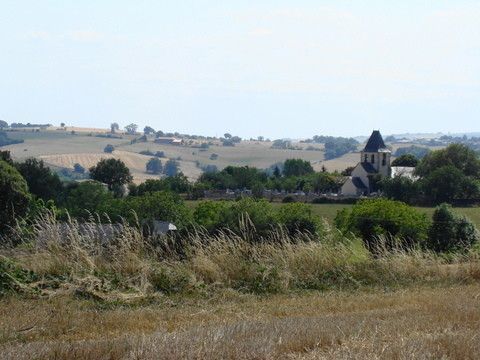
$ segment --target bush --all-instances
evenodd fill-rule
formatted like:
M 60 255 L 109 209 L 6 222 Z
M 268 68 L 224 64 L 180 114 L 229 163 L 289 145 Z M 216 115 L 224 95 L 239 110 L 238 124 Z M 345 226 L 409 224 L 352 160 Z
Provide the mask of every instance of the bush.
M 15 223 L 16 218 L 25 216 L 27 212 L 30 198 L 26 181 L 15 168 L 4 161 L 0 160 L 0 235 L 6 233 L 9 227 Z
M 369 249 L 375 249 L 379 244 L 378 240 L 380 236 L 384 236 L 386 240 L 386 246 L 391 247 L 395 245 L 395 238 L 399 238 L 403 240 L 408 247 L 417 244 L 421 244 L 427 240 L 429 224 L 426 215 L 409 206 L 404 203 L 380 198 L 381 199 L 370 199 L 360 201 L 350 209 L 345 209 L 339 212 L 335 219 L 335 226 L 344 232 L 350 232 L 361 237 Z
M 103 184 L 95 181 L 85 181 L 78 184 L 68 191 L 66 198 L 66 207 L 71 215 L 74 217 L 87 218 L 98 211 L 101 205 L 113 199 L 113 195 L 109 192 Z
M 109 144 L 105 146 L 104 151 L 106 153 L 112 153 L 114 150 L 115 149 L 113 145 Z
M 285 226 L 290 236 L 294 236 L 300 233 L 304 233 L 319 234 L 321 230 L 321 226 L 319 218 L 313 214 L 311 206 L 301 203 L 291 203 L 283 206 L 279 209 L 278 215 L 278 219 L 281 224 Z
M 463 216 L 456 214 L 448 204 L 441 204 L 435 211 L 433 215 L 433 222 L 430 228 L 427 246 L 430 250 L 440 252 L 461 251 L 469 249 L 473 244 L 479 240 L 479 234 L 473 223 L 470 220 Z
M 146 194 L 142 196 L 129 197 L 125 198 L 115 199 L 105 202 L 99 206 L 98 212 L 101 214 L 107 214 L 112 221 L 119 221 L 125 219 L 132 224 L 136 224 L 138 219 L 140 223 L 151 224 L 152 220 L 168 221 L 172 222 L 180 229 L 190 224 L 192 219 L 190 212 L 181 198 L 176 194 L 170 192 L 160 191 Z
M 74 166 L 74 172 L 78 173 L 83 174 L 85 173 L 85 169 L 81 164 L 77 163 L 75 163 Z
M 198 204 L 195 209 L 193 214 L 193 218 L 196 224 L 205 228 L 208 232 L 213 233 L 218 230 L 222 228 L 222 214 L 226 212 L 230 204 L 226 202 L 222 201 L 203 201 Z

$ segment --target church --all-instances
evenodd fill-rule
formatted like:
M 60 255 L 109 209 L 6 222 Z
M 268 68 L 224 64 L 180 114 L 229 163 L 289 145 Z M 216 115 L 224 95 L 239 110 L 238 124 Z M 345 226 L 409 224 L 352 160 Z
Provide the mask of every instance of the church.
M 377 175 L 388 177 L 391 175 L 391 151 L 387 147 L 379 131 L 375 129 L 372 133 L 364 148 L 361 152 L 361 156 L 360 161 L 353 170 L 350 176 L 343 185 L 341 189 L 341 195 L 346 196 L 356 196 L 369 195 L 373 190 L 373 177 Z

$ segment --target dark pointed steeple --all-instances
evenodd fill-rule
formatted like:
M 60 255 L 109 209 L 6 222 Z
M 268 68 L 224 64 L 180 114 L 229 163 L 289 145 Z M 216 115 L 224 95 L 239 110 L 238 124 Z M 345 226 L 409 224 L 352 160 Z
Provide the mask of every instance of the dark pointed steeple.
M 374 152 L 372 153 L 387 151 L 388 149 L 385 144 L 379 130 L 374 130 L 371 135 L 363 151 L 364 152 Z

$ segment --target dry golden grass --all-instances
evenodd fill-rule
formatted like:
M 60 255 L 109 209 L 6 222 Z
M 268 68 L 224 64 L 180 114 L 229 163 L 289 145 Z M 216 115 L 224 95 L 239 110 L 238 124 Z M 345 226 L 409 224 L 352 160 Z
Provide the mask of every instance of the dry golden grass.
M 320 359 L 324 358 L 359 359 L 409 359 L 413 358 L 438 359 L 476 359 L 480 350 L 478 339 L 480 328 L 480 285 L 474 284 L 435 288 L 414 288 L 393 292 L 384 291 L 347 293 L 341 292 L 315 293 L 261 297 L 226 292 L 208 300 L 177 300 L 165 299 L 143 307 L 102 309 L 89 302 L 60 297 L 37 300 L 22 300 L 11 298 L 0 302 L 0 350 L 2 359 L 265 359 Z
M 310 359 L 328 358 L 393 359 L 421 358 L 474 359 L 480 350 L 477 337 L 480 329 L 480 265 L 475 254 L 451 259 L 448 264 L 434 255 L 417 251 L 405 252 L 400 249 L 371 256 L 359 242 L 349 242 L 329 228 L 320 240 L 303 235 L 304 240 L 287 238 L 280 230 L 271 234 L 270 242 L 259 244 L 246 241 L 251 230 L 246 228 L 243 237 L 226 234 L 211 238 L 199 232 L 184 238 L 181 253 L 174 251 L 177 242 L 164 239 L 154 245 L 136 229 L 128 226 L 109 244 L 101 244 L 101 236 L 91 228 L 88 234 L 82 233 L 74 221 L 61 231 L 50 214 L 35 223 L 34 240 L 18 247 L 3 249 L 0 260 L 8 258 L 24 269 L 34 271 L 38 278 L 13 285 L 17 292 L 0 300 L 0 358 L 11 359 Z

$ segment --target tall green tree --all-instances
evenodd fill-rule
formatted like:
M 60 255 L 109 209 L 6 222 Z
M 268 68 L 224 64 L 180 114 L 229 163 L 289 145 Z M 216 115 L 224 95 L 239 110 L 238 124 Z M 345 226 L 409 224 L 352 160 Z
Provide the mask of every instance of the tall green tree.
M 0 159 L 0 235 L 6 233 L 10 226 L 14 225 L 16 219 L 25 216 L 28 210 L 28 206 L 30 199 L 27 183 L 22 177 L 20 173 L 11 165 Z
M 156 157 L 152 157 L 146 164 L 146 171 L 150 173 L 157 174 L 161 174 L 163 170 L 163 166 L 162 163 L 160 159 Z
M 300 159 L 287 159 L 284 164 L 283 172 L 284 176 L 288 177 L 291 176 L 301 176 L 313 173 L 314 171 L 312 166 L 310 162 Z
M 52 172 L 49 167 L 44 164 L 43 160 L 39 160 L 34 158 L 30 158 L 21 163 L 16 163 L 15 166 L 26 181 L 30 192 L 34 195 L 46 201 L 51 200 L 58 200 L 63 188 L 62 182 L 56 173 Z
M 471 176 L 476 178 L 480 178 L 480 160 L 475 151 L 462 144 L 450 144 L 447 148 L 430 152 L 421 160 L 416 169 L 417 176 L 426 177 L 441 167 L 452 166 L 458 169 L 462 173 L 467 176 Z
M 404 154 L 397 158 L 393 160 L 393 161 L 391 165 L 393 166 L 406 167 L 415 167 L 417 166 L 419 161 L 418 160 L 416 156 L 412 154 Z
M 466 250 L 479 240 L 479 233 L 478 231 L 470 220 L 463 216 L 456 214 L 448 204 L 441 204 L 435 211 L 432 217 L 433 221 L 429 231 L 429 236 L 427 246 L 430 249 L 438 252 L 459 251 Z
M 98 163 L 94 166 L 89 169 L 91 179 L 104 183 L 108 185 L 109 190 L 114 190 L 115 187 L 119 187 L 129 183 L 133 180 L 133 178 L 128 168 L 122 160 L 112 159 L 103 159 Z

